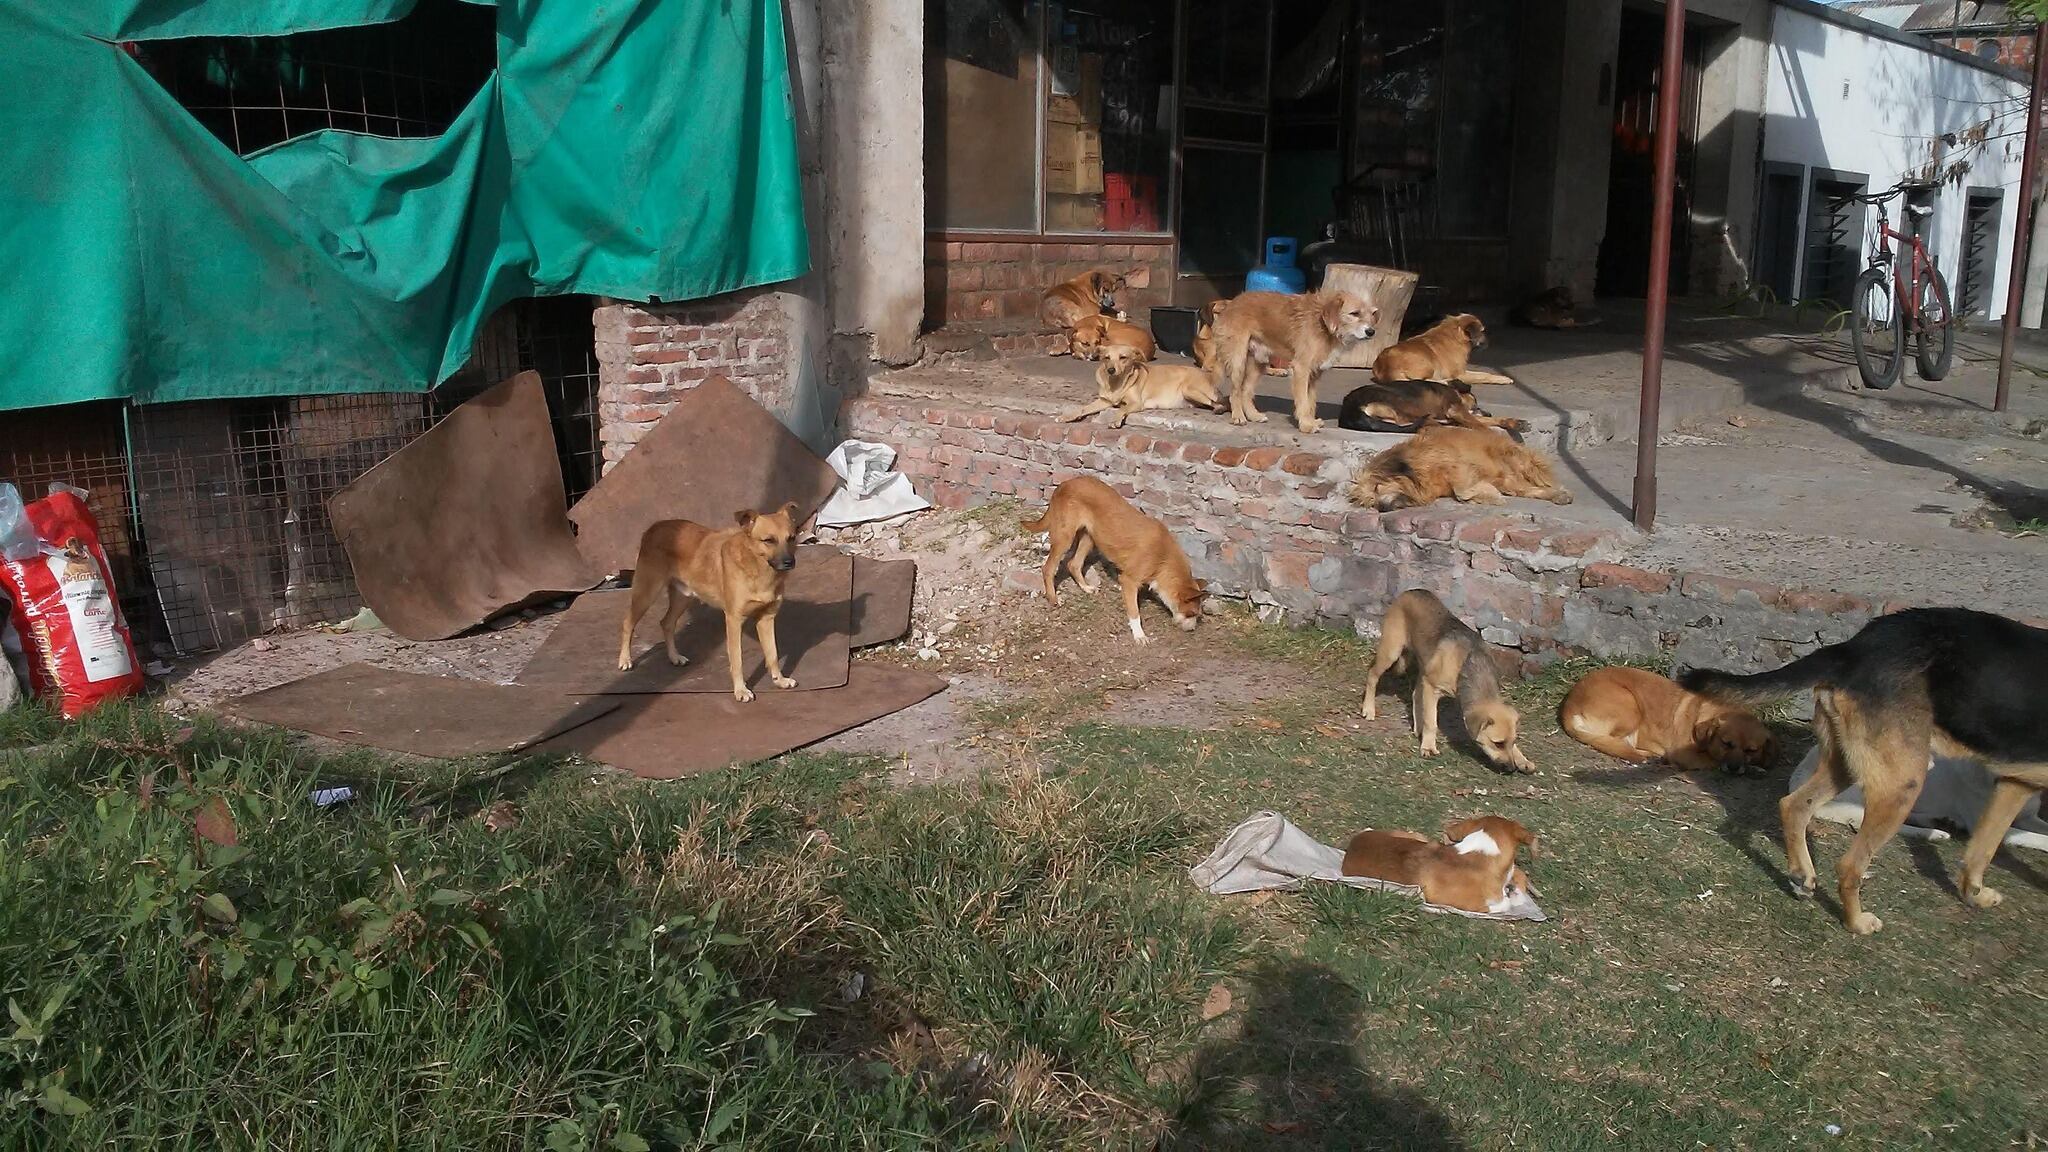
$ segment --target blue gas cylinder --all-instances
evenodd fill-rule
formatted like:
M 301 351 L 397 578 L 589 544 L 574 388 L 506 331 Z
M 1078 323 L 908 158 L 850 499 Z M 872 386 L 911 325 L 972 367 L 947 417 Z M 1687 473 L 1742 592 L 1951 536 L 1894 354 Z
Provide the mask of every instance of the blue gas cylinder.
M 1271 237 L 1266 240 L 1265 263 L 1247 274 L 1246 290 L 1297 294 L 1305 290 L 1306 284 L 1306 273 L 1296 266 L 1297 242 L 1294 237 Z

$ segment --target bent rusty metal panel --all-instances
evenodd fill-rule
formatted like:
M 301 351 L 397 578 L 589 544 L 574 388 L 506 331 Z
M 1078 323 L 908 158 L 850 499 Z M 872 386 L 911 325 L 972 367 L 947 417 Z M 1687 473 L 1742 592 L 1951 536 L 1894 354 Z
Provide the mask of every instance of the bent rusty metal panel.
M 358 662 L 225 702 L 222 708 L 230 714 L 254 721 L 400 753 L 447 758 L 517 751 L 587 723 L 617 708 L 617 700 L 601 697 L 577 699 L 546 690 L 395 671 Z
M 902 639 L 910 631 L 917 569 L 915 559 L 877 560 L 855 555 L 853 562 L 853 599 L 851 648 L 862 648 Z

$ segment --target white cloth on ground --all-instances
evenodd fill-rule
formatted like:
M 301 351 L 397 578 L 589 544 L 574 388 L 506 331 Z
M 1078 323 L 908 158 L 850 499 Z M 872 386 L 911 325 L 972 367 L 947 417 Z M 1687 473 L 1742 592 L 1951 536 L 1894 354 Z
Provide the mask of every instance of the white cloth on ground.
M 1923 788 L 1901 834 L 1933 840 L 1949 839 L 1949 834 L 1936 825 L 1949 824 L 1967 829 L 1973 828 L 1989 799 L 1994 777 L 1977 761 L 1936 756 Z M 2007 846 L 2048 852 L 2048 822 L 2043 821 L 2039 794 L 2029 800 L 2002 841 Z M 1864 813 L 1860 786 L 1853 786 L 1816 811 L 1819 818 L 1860 828 Z M 1793 773 L 1788 790 L 1797 790 L 1818 768 L 1818 749 L 1811 749 Z
M 1391 892 L 1421 899 L 1420 888 L 1363 877 L 1346 876 L 1342 872 L 1343 852 L 1314 839 L 1277 812 L 1261 811 L 1246 819 L 1227 834 L 1207 859 L 1189 870 L 1192 880 L 1206 891 L 1217 895 L 1269 890 L 1294 890 L 1310 879 L 1331 881 L 1359 888 Z M 1483 919 L 1544 921 L 1545 915 L 1530 895 L 1520 894 L 1503 914 L 1478 913 L 1421 902 L 1424 909 Z
M 883 444 L 850 440 L 841 443 L 827 456 L 826 463 L 845 481 L 820 510 L 815 523 L 824 527 L 839 527 L 879 520 L 931 507 L 930 503 L 915 492 L 907 476 L 890 470 L 896 456 L 895 450 Z

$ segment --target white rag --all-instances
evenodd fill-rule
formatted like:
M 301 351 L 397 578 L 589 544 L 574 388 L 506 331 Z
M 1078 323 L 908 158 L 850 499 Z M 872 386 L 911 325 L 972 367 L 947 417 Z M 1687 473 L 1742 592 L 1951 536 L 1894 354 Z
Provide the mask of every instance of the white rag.
M 1315 840 L 1278 813 L 1261 810 L 1231 830 L 1207 859 L 1190 870 L 1191 879 L 1206 891 L 1217 895 L 1267 890 L 1294 890 L 1310 879 L 1332 881 L 1354 887 L 1396 893 L 1420 899 L 1420 888 L 1371 878 L 1347 876 L 1342 873 L 1343 851 Z M 1484 919 L 1542 921 L 1547 918 L 1531 896 L 1518 894 L 1505 913 L 1478 913 L 1422 902 L 1427 910 Z
M 1975 760 L 1935 757 L 1925 784 L 1901 834 L 1932 840 L 1948 840 L 1949 834 L 1935 825 L 1945 823 L 1968 829 L 1973 827 L 1990 797 L 1994 776 Z M 2048 852 L 2048 823 L 2041 819 L 2041 798 L 2038 794 L 2029 800 L 2002 841 L 2007 846 Z M 1860 786 L 1853 786 L 1816 811 L 1819 818 L 1860 828 L 1864 814 Z M 1797 790 L 1818 768 L 1818 749 L 1811 749 L 1793 773 L 1788 790 Z
M 844 481 L 820 510 L 816 522 L 819 526 L 838 527 L 884 519 L 931 507 L 930 503 L 915 492 L 907 476 L 890 470 L 896 455 L 894 449 L 882 444 L 850 440 L 841 443 L 827 456 L 826 462 Z

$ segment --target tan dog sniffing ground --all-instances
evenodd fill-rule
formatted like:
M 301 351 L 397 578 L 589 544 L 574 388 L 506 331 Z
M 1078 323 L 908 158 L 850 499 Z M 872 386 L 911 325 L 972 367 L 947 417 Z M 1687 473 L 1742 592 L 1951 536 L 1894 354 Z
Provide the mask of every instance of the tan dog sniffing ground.
M 1721 767 L 1736 773 L 1767 770 L 1776 758 L 1778 742 L 1763 722 L 1745 709 L 1689 692 L 1670 680 L 1643 669 L 1617 666 L 1597 669 L 1577 681 L 1560 706 L 1560 724 L 1565 734 L 1597 751 L 1637 765 L 1661 759 L 1689 772 Z
M 1130 415 L 1140 411 L 1174 409 L 1197 404 L 1218 412 L 1225 410 L 1209 374 L 1194 366 L 1146 363 L 1138 350 L 1115 344 L 1104 346 L 1095 376 L 1098 384 L 1098 396 L 1084 407 L 1061 417 L 1062 422 L 1077 422 L 1102 411 L 1115 409 L 1108 422 L 1113 427 L 1122 427 Z
M 1050 550 L 1042 572 L 1045 593 L 1052 606 L 1058 606 L 1057 577 L 1063 559 L 1070 574 L 1086 591 L 1095 592 L 1099 586 L 1085 572 L 1092 548 L 1117 568 L 1130 631 L 1136 644 L 1148 643 L 1139 616 L 1140 593 L 1148 587 L 1160 598 L 1182 630 L 1192 630 L 1200 618 L 1205 586 L 1193 578 L 1185 555 L 1164 524 L 1144 515 L 1101 480 L 1085 475 L 1065 480 L 1055 491 L 1043 516 L 1021 523 L 1024 531 L 1048 531 Z
M 743 680 L 742 631 L 745 621 L 752 620 L 771 680 L 778 688 L 796 688 L 796 680 L 783 674 L 774 630 L 788 573 L 794 568 L 795 504 L 791 502 L 770 515 L 743 509 L 735 514 L 736 526 L 715 532 L 687 519 L 656 522 L 643 533 L 633 574 L 629 609 L 622 624 L 618 669 L 627 671 L 632 665 L 631 643 L 634 629 L 665 587 L 669 599 L 662 630 L 669 662 L 679 666 L 685 662 L 674 643 L 694 598 L 724 611 L 728 655 L 734 699 L 745 703 L 755 696 Z
M 1527 774 L 1536 770 L 1517 745 L 1519 713 L 1502 698 L 1498 672 L 1479 634 L 1449 611 L 1433 593 L 1413 588 L 1397 596 L 1382 619 L 1379 644 L 1364 687 L 1361 714 L 1366 720 L 1376 719 L 1376 695 L 1381 676 L 1403 664 L 1415 673 L 1411 720 L 1424 757 L 1438 753 L 1437 705 L 1447 695 L 1456 697 L 1465 727 L 1487 760 L 1496 766 Z
M 1366 830 L 1355 834 L 1347 844 L 1341 870 L 1345 876 L 1367 877 L 1420 889 L 1428 903 L 1478 913 L 1501 914 L 1534 889 L 1515 861 L 1520 847 L 1527 844 L 1532 864 L 1537 856 L 1537 836 L 1515 820 L 1490 815 L 1456 822 L 1444 828 L 1444 842 L 1432 841 L 1419 833 L 1403 830 Z
M 1070 350 L 1078 359 L 1097 360 L 1101 352 L 1109 347 L 1122 346 L 1137 352 L 1141 361 L 1152 361 L 1157 355 L 1156 341 L 1149 331 L 1135 324 L 1111 316 L 1092 316 L 1081 319 L 1073 328 L 1070 338 Z
M 1572 503 L 1572 494 L 1557 483 L 1547 458 L 1503 434 L 1490 430 L 1428 424 L 1400 445 L 1379 454 L 1354 479 L 1349 499 L 1381 511 L 1424 505 L 1445 497 L 1473 503 L 1500 504 L 1508 497 L 1529 497 L 1562 505 Z
M 1281 357 L 1291 362 L 1290 380 L 1296 425 L 1302 433 L 1318 432 L 1322 422 L 1315 416 L 1317 379 L 1337 355 L 1374 335 L 1379 310 L 1354 294 L 1326 290 L 1307 294 L 1248 292 L 1234 298 L 1218 312 L 1213 326 L 1219 375 L 1229 394 L 1232 423 L 1263 422 L 1268 417 L 1255 409 L 1254 392 L 1259 374 Z
M 1086 273 L 1046 290 L 1041 301 L 1041 320 L 1048 326 L 1072 330 L 1086 317 L 1108 314 L 1120 319 L 1124 318 L 1117 304 L 1116 294 L 1124 289 L 1125 281 L 1122 276 L 1098 269 Z
M 1485 347 L 1487 340 L 1483 323 L 1474 315 L 1456 314 L 1444 318 L 1426 331 L 1383 350 L 1375 360 L 1372 370 L 1373 380 L 1383 383 L 1412 380 L 1459 381 L 1469 384 L 1513 384 L 1514 380 L 1505 376 L 1471 368 L 1469 363 L 1472 350 Z

